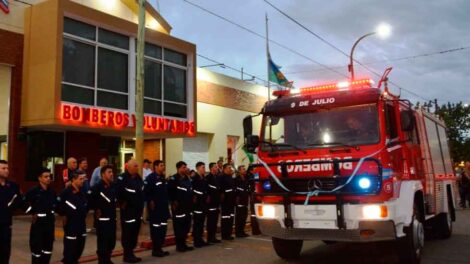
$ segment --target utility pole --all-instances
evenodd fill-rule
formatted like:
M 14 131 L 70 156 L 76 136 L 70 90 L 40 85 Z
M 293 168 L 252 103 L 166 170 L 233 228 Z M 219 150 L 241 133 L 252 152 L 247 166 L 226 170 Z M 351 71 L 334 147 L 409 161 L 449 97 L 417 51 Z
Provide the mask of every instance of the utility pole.
M 137 67 L 136 76 L 135 115 L 136 115 L 135 134 L 136 141 L 135 147 L 136 159 L 139 165 L 142 166 L 143 162 L 144 131 L 143 133 L 144 119 L 143 107 L 144 101 L 143 102 L 144 88 L 144 64 L 145 30 L 145 5 L 146 0 L 138 0 L 139 7 L 138 22 L 137 49 L 136 69 Z

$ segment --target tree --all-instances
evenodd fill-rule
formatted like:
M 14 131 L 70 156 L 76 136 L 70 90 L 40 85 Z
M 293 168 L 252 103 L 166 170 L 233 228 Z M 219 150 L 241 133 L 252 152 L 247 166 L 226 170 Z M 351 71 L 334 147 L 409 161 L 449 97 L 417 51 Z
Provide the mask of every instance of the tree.
M 470 107 L 465 105 L 461 102 L 457 103 L 449 103 L 436 107 L 436 104 L 434 103 L 435 106 L 434 113 L 441 117 L 445 123 L 447 127 L 447 132 L 449 140 L 452 158 L 456 162 L 464 160 L 470 160 Z M 429 102 L 428 104 L 428 105 L 433 102 Z

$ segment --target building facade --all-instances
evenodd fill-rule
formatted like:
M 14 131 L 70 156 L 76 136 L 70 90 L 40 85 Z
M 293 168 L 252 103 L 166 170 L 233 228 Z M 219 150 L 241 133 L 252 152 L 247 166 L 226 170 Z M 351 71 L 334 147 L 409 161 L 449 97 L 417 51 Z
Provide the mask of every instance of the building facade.
M 36 170 L 43 166 L 49 167 L 55 176 L 54 184 L 58 190 L 63 186 L 61 177 L 57 177 L 65 166 L 67 157 L 88 158 L 89 175 L 98 164 L 100 158 L 105 157 L 120 170 L 128 159 L 135 155 L 135 99 L 137 4 L 135 0 L 31 0 L 19 2 L 10 0 L 7 12 L 0 11 L 0 109 L 0 158 L 9 160 L 12 178 L 26 188 L 34 183 Z M 221 157 L 226 161 L 230 159 L 243 164 L 244 153 L 238 149 L 243 140 L 241 121 L 246 115 L 259 112 L 265 100 L 265 88 L 201 69 L 196 71 L 196 45 L 171 36 L 171 27 L 149 3 L 146 9 L 145 77 L 144 92 L 145 132 L 144 157 L 151 160 L 162 159 L 168 163 L 168 173 L 174 172 L 174 164 L 179 160 L 184 160 L 193 168 L 195 161 L 216 161 Z

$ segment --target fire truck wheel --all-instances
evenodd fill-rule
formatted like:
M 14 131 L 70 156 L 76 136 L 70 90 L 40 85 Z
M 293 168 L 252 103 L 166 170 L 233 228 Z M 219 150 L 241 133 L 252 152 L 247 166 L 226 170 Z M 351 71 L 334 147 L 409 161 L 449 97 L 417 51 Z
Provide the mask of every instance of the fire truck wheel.
M 424 245 L 424 227 L 421 219 L 419 210 L 417 210 L 415 205 L 414 213 L 412 219 L 410 226 L 406 227 L 405 230 L 406 236 L 398 241 L 400 256 L 401 254 L 401 263 L 419 264 L 421 260 L 422 253 Z
M 273 237 L 272 239 L 272 243 L 275 251 L 277 255 L 281 258 L 286 259 L 293 259 L 298 258 L 302 249 L 303 241 L 301 240 L 287 240 Z
M 448 200 L 448 204 L 449 212 L 445 213 L 442 213 L 436 216 L 434 228 L 437 232 L 437 234 L 440 239 L 447 239 L 451 237 L 452 233 L 452 214 L 453 206 L 451 197 L 449 197 Z

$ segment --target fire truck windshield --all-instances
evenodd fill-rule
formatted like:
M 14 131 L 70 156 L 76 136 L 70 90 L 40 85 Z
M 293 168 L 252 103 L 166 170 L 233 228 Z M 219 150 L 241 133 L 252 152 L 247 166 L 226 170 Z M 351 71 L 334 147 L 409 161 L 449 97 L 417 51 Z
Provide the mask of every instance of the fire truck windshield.
M 288 115 L 278 114 L 267 115 L 264 117 L 262 141 L 267 142 L 261 145 L 264 151 L 271 149 L 276 145 L 276 149 L 295 149 L 295 146 L 302 149 L 324 147 L 329 147 L 335 145 L 350 146 L 354 146 L 374 144 L 379 142 L 379 128 L 377 108 L 377 104 L 369 104 L 367 105 L 352 106 L 329 109 L 322 109 L 317 111 L 305 113 L 289 113 Z

